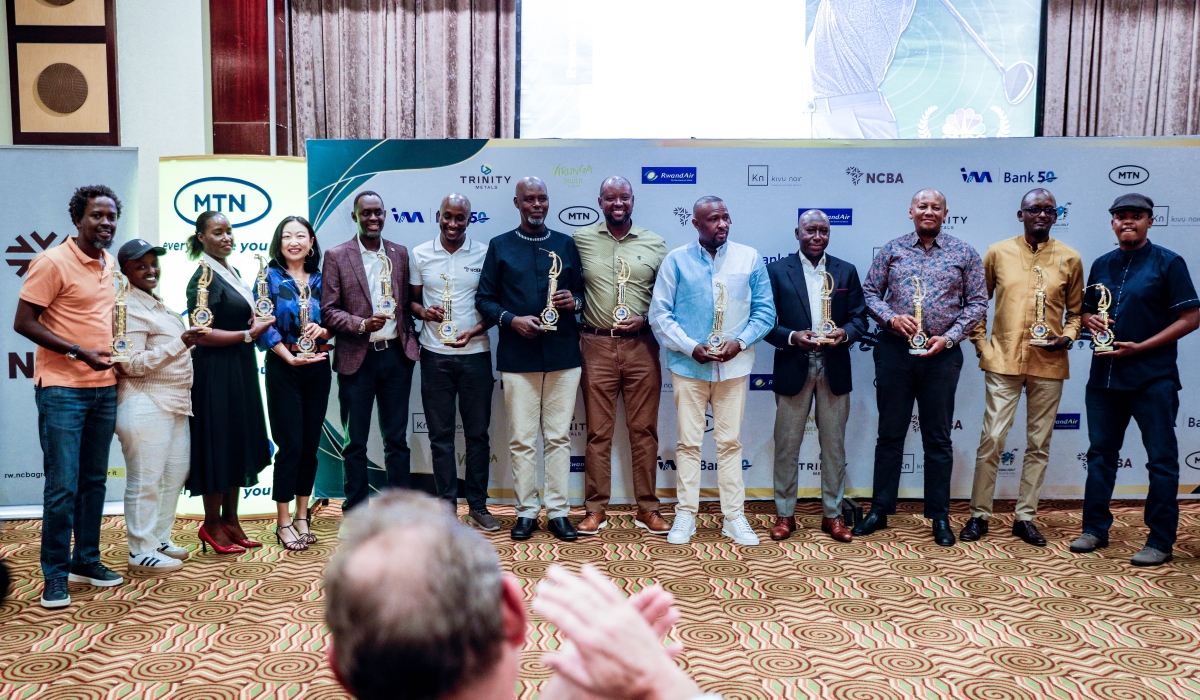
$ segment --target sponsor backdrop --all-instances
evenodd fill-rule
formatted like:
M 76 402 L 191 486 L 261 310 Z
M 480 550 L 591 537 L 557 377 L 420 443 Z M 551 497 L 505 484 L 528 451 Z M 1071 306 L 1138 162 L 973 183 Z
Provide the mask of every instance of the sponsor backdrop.
M 260 266 L 254 255 L 267 256 L 267 249 L 277 223 L 287 215 L 305 215 L 304 187 L 306 162 L 302 158 L 197 156 L 160 158 L 159 201 L 160 222 L 158 241 L 169 252 L 162 258 L 162 275 L 159 292 L 169 307 L 181 313 L 186 313 L 186 287 L 198 265 L 186 256 L 188 237 L 194 232 L 197 215 L 208 210 L 224 213 L 233 227 L 235 245 L 229 261 L 252 286 Z M 239 510 L 242 514 L 275 513 L 275 507 L 270 495 L 272 467 L 261 472 L 257 486 L 242 489 Z M 203 514 L 203 505 L 200 497 L 188 497 L 179 500 L 178 512 L 190 514 Z M 265 356 L 259 352 L 260 374 Z
M 6 225 L 0 236 L 5 261 L 0 277 L 0 345 L 3 351 L 5 373 L 0 384 L 0 443 L 4 456 L 0 463 L 0 517 L 40 517 L 44 483 L 42 451 L 39 443 L 33 379 L 35 344 L 14 332 L 12 326 L 20 288 L 30 262 L 41 251 L 61 244 L 76 233 L 67 209 L 74 188 L 87 184 L 109 184 L 122 200 L 123 210 L 112 252 L 123 242 L 139 235 L 137 228 L 137 150 L 129 148 L 0 147 L 0 171 L 21 175 L 7 178 L 0 195 L 0 209 L 5 212 Z M 124 464 L 117 440 L 113 440 L 106 499 L 119 509 L 124 490 Z
M 906 213 L 911 196 L 918 188 L 935 187 L 947 194 L 949 218 L 944 229 L 984 251 L 990 243 L 1022 233 L 1015 216 L 1022 195 L 1036 185 L 1055 193 L 1061 211 L 1053 235 L 1079 250 L 1086 265 L 1116 245 L 1106 210 L 1116 196 L 1136 190 L 1152 197 L 1158 206 L 1151 238 L 1200 266 L 1200 207 L 1192 193 L 1200 174 L 1200 139 L 1012 139 L 922 142 L 660 141 L 309 141 L 309 211 L 325 248 L 349 239 L 355 231 L 350 215 L 352 195 L 366 188 L 382 193 L 389 215 L 384 237 L 410 247 L 437 236 L 436 207 L 447 192 L 465 193 L 473 203 L 469 236 L 485 241 L 517 225 L 512 192 L 519 177 L 533 174 L 547 181 L 553 229 L 565 232 L 598 220 L 597 190 L 604 177 L 618 173 L 632 180 L 636 197 L 634 221 L 663 235 L 671 249 L 696 239 L 689 219 L 693 201 L 710 193 L 725 198 L 733 217 L 731 239 L 756 247 L 766 263 L 796 252 L 794 230 L 798 213 L 808 208 L 825 208 L 834 223 L 830 252 L 855 264 L 864 277 L 875 251 L 889 239 L 912 230 Z M 1091 349 L 1086 337 L 1071 348 L 1072 372 L 1059 410 L 1044 496 L 1081 497 L 1087 444 L 1083 397 Z M 751 498 L 771 498 L 773 399 L 771 388 L 771 346 L 758 345 L 742 433 L 745 481 Z M 852 350 L 855 388 L 847 436 L 850 493 L 869 494 L 877 420 L 871 351 L 879 330 L 872 321 L 871 332 Z M 953 496 L 968 498 L 983 410 L 983 378 L 968 344 L 953 423 L 955 462 Z M 1182 341 L 1181 364 L 1184 386 L 1178 423 L 1181 454 L 1181 492 L 1190 493 L 1200 485 L 1200 406 L 1196 338 Z M 669 374 L 663 383 L 658 484 L 664 497 L 674 494 L 676 427 Z M 512 497 L 502 394 L 495 392 L 491 487 L 494 497 Z M 1121 451 L 1117 494 L 1136 497 L 1146 492 L 1145 454 L 1135 426 Z M 1000 497 L 1015 497 L 1025 447 L 1023 407 L 1003 453 L 998 489 Z M 799 461 L 801 496 L 818 495 L 820 462 L 814 424 L 809 423 Z M 923 463 L 916 415 L 906 449 L 901 496 L 921 496 Z M 429 454 L 417 380 L 410 401 L 414 472 L 429 472 Z M 619 419 L 614 449 L 614 501 L 629 499 L 629 452 L 623 421 Z M 571 427 L 572 472 L 582 472 L 587 427 L 581 399 L 577 401 Z M 715 449 L 709 439 L 703 448 L 705 496 L 716 496 Z M 582 498 L 583 473 L 571 474 L 572 498 Z M 325 461 L 321 480 L 338 479 Z

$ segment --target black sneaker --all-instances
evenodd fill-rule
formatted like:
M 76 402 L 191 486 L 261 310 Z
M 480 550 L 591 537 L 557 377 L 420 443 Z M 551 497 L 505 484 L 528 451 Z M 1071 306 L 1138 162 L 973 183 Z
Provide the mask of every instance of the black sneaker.
M 69 582 L 84 583 L 99 587 L 111 587 L 124 583 L 124 579 L 114 571 L 108 568 L 99 562 L 95 562 L 90 564 L 77 567 L 73 565 L 69 577 Z
M 65 607 L 72 603 L 68 591 L 66 576 L 46 580 L 40 602 L 42 607 L 50 609 Z
M 481 530 L 489 532 L 499 531 L 500 527 L 498 520 L 485 508 L 483 509 L 471 509 L 468 516 L 470 520 L 476 524 Z

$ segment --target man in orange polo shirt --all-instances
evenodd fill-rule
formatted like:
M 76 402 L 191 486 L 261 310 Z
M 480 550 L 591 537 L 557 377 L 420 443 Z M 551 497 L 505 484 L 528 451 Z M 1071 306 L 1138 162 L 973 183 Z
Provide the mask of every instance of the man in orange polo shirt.
M 78 235 L 38 255 L 32 262 L 22 286 L 13 329 L 37 344 L 34 380 L 45 475 L 41 562 L 45 582 L 41 604 L 48 609 L 70 605 L 67 580 L 105 587 L 123 583 L 122 577 L 100 563 L 99 539 L 110 445 L 114 434 L 117 403 L 116 378 L 109 359 L 115 294 L 113 275 L 117 261 L 105 251 L 113 244 L 121 205 L 115 193 L 104 185 L 77 188 L 68 207 Z M 71 549 L 72 532 L 76 541 L 73 555 Z

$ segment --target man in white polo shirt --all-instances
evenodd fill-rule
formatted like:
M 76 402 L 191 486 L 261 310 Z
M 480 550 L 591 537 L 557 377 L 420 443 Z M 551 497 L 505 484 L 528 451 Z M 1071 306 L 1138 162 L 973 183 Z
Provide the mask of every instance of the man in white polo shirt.
M 499 524 L 487 509 L 490 450 L 489 431 L 493 384 L 490 344 L 485 324 L 475 305 L 475 296 L 488 245 L 465 236 L 472 210 L 469 200 L 461 194 L 449 194 L 441 203 L 438 216 L 440 236 L 413 248 L 410 258 L 411 311 L 425 322 L 419 336 L 421 347 L 421 393 L 429 434 L 432 466 L 437 496 L 456 505 L 458 496 L 457 462 L 455 449 L 456 407 L 462 417 L 465 442 L 465 492 L 470 520 L 485 531 L 499 530 Z M 444 300 L 449 295 L 449 314 Z

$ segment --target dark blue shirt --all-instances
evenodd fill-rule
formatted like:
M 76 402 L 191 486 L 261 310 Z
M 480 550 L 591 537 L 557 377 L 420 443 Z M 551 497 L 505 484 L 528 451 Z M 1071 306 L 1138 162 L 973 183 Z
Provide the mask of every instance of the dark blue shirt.
M 1148 242 L 1135 251 L 1115 250 L 1096 259 L 1091 268 L 1083 303 L 1083 312 L 1095 313 L 1099 293 L 1089 286 L 1099 283 L 1104 284 L 1112 294 L 1112 305 L 1108 312 L 1114 321 L 1114 333 L 1117 341 L 1141 342 L 1151 338 L 1173 323 L 1178 315 L 1185 310 L 1200 306 L 1196 291 L 1184 260 L 1177 253 Z M 1121 390 L 1138 390 L 1154 380 L 1169 378 L 1181 389 L 1177 361 L 1177 343 L 1173 342 L 1128 358 L 1093 357 L 1088 387 Z
M 256 342 L 263 350 L 268 350 L 281 341 L 288 346 L 296 344 L 302 334 L 303 329 L 300 325 L 299 291 L 295 280 L 273 260 L 267 268 L 267 279 L 269 290 L 269 295 L 275 306 L 275 322 Z M 321 274 L 318 270 L 310 274 L 308 283 L 310 296 L 309 311 L 309 322 L 320 324 Z

